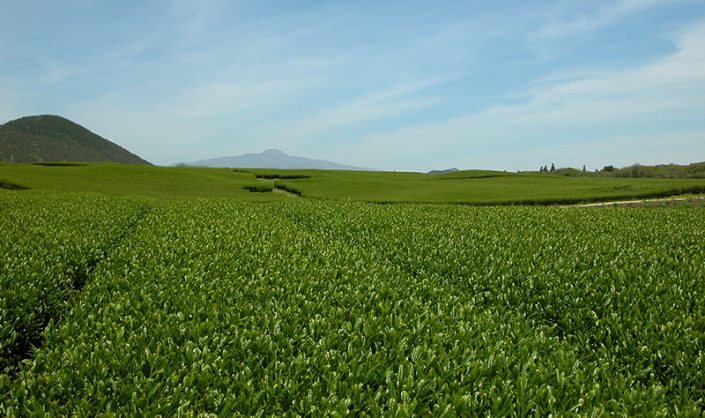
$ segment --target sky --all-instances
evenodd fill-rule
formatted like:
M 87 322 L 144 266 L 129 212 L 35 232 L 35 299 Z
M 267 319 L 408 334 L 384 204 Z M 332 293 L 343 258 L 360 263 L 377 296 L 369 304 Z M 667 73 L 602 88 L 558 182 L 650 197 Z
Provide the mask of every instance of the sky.
M 611 165 L 705 162 L 705 0 L 627 0 L 305 1 L 183 1 L 28 1 L 4 0 L 0 20 L 0 124 L 24 115 L 60 114 L 160 166 L 275 148 L 294 155 L 383 170 L 424 171 L 454 167 L 465 169 L 536 170 L 543 165 L 596 169 Z

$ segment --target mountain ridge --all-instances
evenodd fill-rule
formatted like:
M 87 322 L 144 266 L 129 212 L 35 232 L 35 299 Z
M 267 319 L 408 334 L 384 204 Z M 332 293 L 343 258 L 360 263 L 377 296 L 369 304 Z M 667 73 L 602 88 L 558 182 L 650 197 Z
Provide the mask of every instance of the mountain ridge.
M 0 125 L 0 161 L 22 163 L 47 162 L 111 162 L 133 164 L 151 165 L 151 163 L 134 154 L 117 144 L 96 134 L 84 127 L 68 119 L 54 115 L 27 116 L 12 120 Z
M 372 169 L 352 166 L 321 159 L 314 159 L 303 157 L 289 155 L 278 149 L 267 149 L 260 153 L 247 153 L 235 156 L 218 157 L 185 163 L 176 164 L 181 165 L 220 168 L 260 168 L 283 169 L 312 169 L 335 170 L 360 171 L 377 171 Z

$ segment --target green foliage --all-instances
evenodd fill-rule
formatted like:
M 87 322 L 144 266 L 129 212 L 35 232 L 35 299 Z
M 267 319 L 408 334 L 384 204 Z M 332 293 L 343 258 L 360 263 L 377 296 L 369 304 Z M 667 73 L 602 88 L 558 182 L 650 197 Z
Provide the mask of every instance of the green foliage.
M 257 178 L 268 179 L 295 179 L 310 178 L 310 175 L 300 174 L 285 174 L 273 173 L 275 174 L 269 173 L 259 173 L 255 175 Z
M 591 177 L 567 177 L 552 175 L 520 174 L 492 171 L 460 171 L 443 175 L 433 175 L 416 173 L 325 171 L 304 170 L 293 173 L 310 175 L 310 178 L 287 180 L 285 184 L 298 190 L 307 198 L 330 200 L 347 200 L 387 203 L 451 203 L 481 205 L 525 205 L 566 204 L 583 202 L 668 196 L 684 193 L 700 193 L 705 190 L 705 180 L 687 179 L 638 179 Z
M 567 176 L 611 177 L 624 178 L 640 178 L 663 179 L 701 179 L 705 178 L 705 162 L 700 162 L 687 165 L 665 164 L 652 166 L 637 164 L 621 168 L 617 168 L 611 165 L 605 166 L 602 170 L 594 172 L 587 172 L 584 165 L 582 171 L 575 168 L 568 167 L 564 168 L 558 168 L 551 174 Z M 542 167 L 540 172 L 548 172 Z
M 565 176 L 572 177 L 585 176 L 589 174 L 585 171 L 582 171 L 575 168 L 568 167 L 566 168 L 557 168 L 552 174 Z
M 278 181 L 274 183 L 274 187 L 277 189 L 282 190 L 288 193 L 293 194 L 297 196 L 302 196 L 302 192 L 297 188 L 287 184 Z
M 639 178 L 705 178 L 705 162 L 695 163 L 685 166 L 673 164 L 664 165 L 648 166 L 637 164 L 631 166 L 618 169 L 614 171 L 614 176 L 618 177 Z
M 242 187 L 256 183 L 254 174 L 243 172 L 235 172 L 231 170 L 194 167 L 160 167 L 104 163 L 95 163 L 78 166 L 73 165 L 53 166 L 22 164 L 0 164 L 0 177 L 12 183 L 21 184 L 31 189 L 73 192 L 90 192 L 126 196 L 146 196 L 164 199 L 187 199 L 209 197 L 223 197 L 247 200 L 275 200 L 284 198 L 273 194 L 260 194 L 250 193 Z
M 591 176 L 567 177 L 554 175 L 520 174 L 483 170 L 461 171 L 437 175 L 414 173 L 305 170 L 255 170 L 247 171 L 194 167 L 159 167 L 102 163 L 54 166 L 0 163 L 0 177 L 9 183 L 22 185 L 32 189 L 80 192 L 88 191 L 116 195 L 137 195 L 171 199 L 184 199 L 208 197 L 226 197 L 247 200 L 280 200 L 285 197 L 276 193 L 250 193 L 243 187 L 266 182 L 257 180 L 257 176 L 273 179 L 276 187 L 307 198 L 323 200 L 365 201 L 383 203 L 452 203 L 477 205 L 562 204 L 623 199 L 670 196 L 682 193 L 702 193 L 705 189 L 705 179 L 645 179 L 597 177 Z
M 10 182 L 2 179 L 0 179 L 0 189 L 15 190 L 21 190 L 26 189 L 26 187 L 16 184 Z
M 270 183 L 259 183 L 257 184 L 252 184 L 243 186 L 243 188 L 251 192 L 255 192 L 259 193 L 270 192 L 274 189 L 274 185 Z
M 66 302 L 73 293 L 82 287 L 88 274 L 111 247 L 118 244 L 116 238 L 135 221 L 142 210 L 140 204 L 135 201 L 94 196 L 79 196 L 68 198 L 53 194 L 3 194 L 0 209 L 0 229 L 3 233 L 0 239 L 0 318 L 0 375 L 15 373 L 18 362 L 25 357 L 32 347 L 40 343 L 40 335 L 49 322 L 65 313 Z
M 705 218 L 701 209 L 576 209 L 516 207 L 492 208 L 445 205 L 382 205 L 292 199 L 268 204 L 241 202 L 230 199 L 200 199 L 188 201 L 149 201 L 150 210 L 99 261 L 88 275 L 86 288 L 74 295 L 63 319 L 44 330 L 44 343 L 0 392 L 0 413 L 7 415 L 239 415 L 443 415 L 447 416 L 566 415 L 702 415 L 705 398 L 705 235 Z M 101 203 L 66 196 L 70 211 L 53 203 L 37 204 L 39 193 L 0 193 L 0 210 L 54 237 L 64 224 L 83 230 L 80 222 L 41 223 L 55 211 L 71 214 L 89 213 Z M 18 248 L 30 255 L 40 239 L 21 241 L 2 240 L 3 249 Z M 62 244 L 85 253 L 80 233 Z
M 86 166 L 86 164 L 84 163 L 61 162 L 60 162 L 34 162 L 30 164 L 36 165 L 54 167 L 69 167 Z

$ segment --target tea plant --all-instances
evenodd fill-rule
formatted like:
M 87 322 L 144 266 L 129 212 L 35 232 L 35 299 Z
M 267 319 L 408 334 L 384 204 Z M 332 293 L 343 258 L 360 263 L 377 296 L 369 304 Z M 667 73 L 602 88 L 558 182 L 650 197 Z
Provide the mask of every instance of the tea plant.
M 41 333 L 50 320 L 58 318 L 65 312 L 66 300 L 83 285 L 89 270 L 117 240 L 123 231 L 139 214 L 142 206 L 134 201 L 84 195 L 69 197 L 48 193 L 26 193 L 21 194 L 3 194 L 0 209 L 0 249 L 0 356 L 0 380 L 6 379 L 8 374 L 16 371 L 17 364 L 33 347 L 41 342 Z
M 700 209 L 629 209 L 481 208 L 433 205 L 380 205 L 299 200 L 273 203 L 245 203 L 220 198 L 157 203 L 92 271 L 83 290 L 70 300 L 71 311 L 44 331 L 44 343 L 22 367 L 1 404 L 5 415 L 273 415 L 604 415 L 702 415 L 705 392 L 705 307 L 705 217 Z

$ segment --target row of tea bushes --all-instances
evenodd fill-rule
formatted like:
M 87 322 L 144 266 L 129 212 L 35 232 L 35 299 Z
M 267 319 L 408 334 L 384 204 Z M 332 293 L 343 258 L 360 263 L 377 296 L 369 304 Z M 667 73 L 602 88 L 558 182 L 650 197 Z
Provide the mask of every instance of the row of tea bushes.
M 473 208 L 458 206 L 391 205 L 381 206 L 354 204 L 345 212 L 333 206 L 300 207 L 290 216 L 323 236 L 378 254 L 414 277 L 431 277 L 440 284 L 464 289 L 472 304 L 519 314 L 536 326 L 549 328 L 550 334 L 569 344 L 586 373 L 602 377 L 601 389 L 594 403 L 599 405 L 637 393 L 656 394 L 676 412 L 689 407 L 702 408 L 705 395 L 705 217 L 702 210 L 645 209 L 535 208 Z
M 703 286 L 703 211 L 529 208 L 478 208 L 454 206 L 396 205 L 295 201 L 264 204 L 209 199 L 184 202 L 157 202 L 127 237 L 96 266 L 84 290 L 71 301 L 72 312 L 44 332 L 45 342 L 13 382 L 0 412 L 10 415 L 237 415 L 588 415 L 700 415 L 703 407 Z
M 19 193 L 1 193 L 0 199 L 0 304 L 0 379 L 3 386 L 7 383 L 8 375 L 15 372 L 19 361 L 27 355 L 32 347 L 41 343 L 41 333 L 50 321 L 58 318 L 65 313 L 66 302 L 74 292 L 82 287 L 91 268 L 118 239 L 143 210 L 142 205 L 134 201 L 89 195 L 61 195 L 48 193 L 23 192 Z

